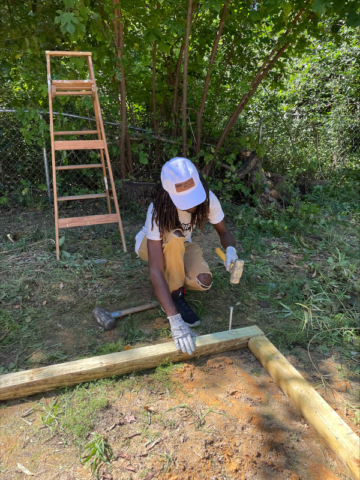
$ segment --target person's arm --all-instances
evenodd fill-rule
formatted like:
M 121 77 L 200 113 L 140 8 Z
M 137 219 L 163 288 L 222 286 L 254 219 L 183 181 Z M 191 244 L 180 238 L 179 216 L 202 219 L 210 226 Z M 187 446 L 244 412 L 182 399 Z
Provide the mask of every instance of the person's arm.
M 147 239 L 148 257 L 148 264 L 150 273 L 150 277 L 155 293 L 165 312 L 168 317 L 178 314 L 178 312 L 171 296 L 169 288 L 164 276 L 164 259 L 162 245 L 162 240 L 151 240 Z
M 232 234 L 227 227 L 224 218 L 222 221 L 218 223 L 213 225 L 219 236 L 221 245 L 222 245 L 225 250 L 230 246 L 235 248 L 235 241 Z
M 214 224 L 214 228 L 215 228 L 220 238 L 220 242 L 223 247 L 226 251 L 226 259 L 224 263 L 226 269 L 229 273 L 232 264 L 234 264 L 238 257 L 235 246 L 235 241 L 232 234 L 227 227 L 224 218 L 220 223 Z
M 150 278 L 156 294 L 169 320 L 172 336 L 174 340 L 176 348 L 184 353 L 188 353 L 190 356 L 195 350 L 195 346 L 192 337 L 196 336 L 185 323 L 175 307 L 170 291 L 164 276 L 164 260 L 162 248 L 162 242 L 158 240 L 151 240 L 147 239 L 148 255 L 148 262 L 150 273 Z

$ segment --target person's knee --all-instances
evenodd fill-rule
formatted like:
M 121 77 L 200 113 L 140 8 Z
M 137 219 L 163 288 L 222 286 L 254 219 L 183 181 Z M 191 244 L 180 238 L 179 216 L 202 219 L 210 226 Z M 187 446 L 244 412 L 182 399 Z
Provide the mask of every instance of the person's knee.
M 202 289 L 206 290 L 210 288 L 211 288 L 212 282 L 212 278 L 211 274 L 206 273 L 202 273 L 198 275 L 197 275 L 196 279 L 198 284 L 200 285 Z
M 183 232 L 180 230 L 174 230 L 173 233 L 174 236 L 179 237 L 184 237 Z

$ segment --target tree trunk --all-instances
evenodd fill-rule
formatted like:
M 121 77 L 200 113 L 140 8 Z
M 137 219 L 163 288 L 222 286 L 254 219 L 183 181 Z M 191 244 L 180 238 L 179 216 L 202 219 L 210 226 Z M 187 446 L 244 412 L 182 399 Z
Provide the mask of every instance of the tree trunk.
M 118 59 L 118 67 L 120 70 L 120 82 L 119 80 L 121 101 L 120 103 L 122 123 L 120 146 L 120 154 L 122 175 L 125 176 L 128 172 L 128 166 L 126 160 L 126 145 L 127 119 L 126 96 L 126 91 L 125 74 L 122 60 L 123 58 L 124 42 L 124 38 L 121 7 L 120 0 L 113 0 L 113 11 L 114 17 L 113 21 L 115 36 L 115 43 L 116 55 Z M 130 158 L 131 156 L 131 149 L 130 151 Z
M 177 136 L 178 116 L 178 92 L 180 75 L 181 65 L 184 48 L 184 43 L 183 43 L 180 48 L 179 57 L 177 63 L 176 69 L 176 73 L 174 87 L 173 111 L 174 125 L 173 136 L 175 137 Z
M 276 62 L 285 51 L 290 43 L 286 42 L 281 48 L 279 42 L 270 53 L 258 71 L 250 85 L 249 90 L 246 94 L 244 94 L 234 112 L 230 118 L 215 148 L 212 160 L 203 168 L 203 173 L 208 174 L 218 152 L 242 111 L 243 111 L 248 102 L 254 94 L 260 84 L 275 64 Z M 304 12 L 310 0 L 308 0 L 303 8 L 296 16 L 291 25 L 295 25 Z M 284 37 L 288 35 L 292 27 L 291 27 L 285 32 Z
M 187 96 L 187 72 L 188 60 L 189 44 L 190 30 L 192 15 L 192 10 L 193 0 L 189 0 L 187 16 L 187 22 L 185 38 L 184 47 L 184 57 L 183 80 L 183 87 L 182 110 L 182 156 L 185 157 L 187 156 L 187 123 L 186 118 Z
M 213 46 L 209 66 L 205 80 L 204 88 L 201 102 L 199 111 L 196 114 L 197 119 L 196 134 L 196 155 L 198 155 L 200 151 L 201 143 L 202 117 L 205 107 L 209 86 L 212 70 L 219 43 L 221 37 L 223 26 L 225 22 L 226 15 L 228 6 L 230 0 L 225 0 L 225 1 L 220 21 L 215 40 Z
M 165 54 L 166 53 L 162 52 L 162 56 L 164 60 L 165 65 L 167 69 L 170 81 L 170 82 L 174 87 L 175 83 L 172 72 L 171 73 L 170 67 Z
M 153 64 L 152 87 L 153 113 L 154 131 L 157 136 L 158 134 L 158 123 L 157 119 L 156 102 L 156 54 L 157 48 L 156 41 L 154 41 L 153 48 Z M 157 167 L 158 163 L 158 155 L 159 145 L 157 139 L 155 142 L 155 167 Z

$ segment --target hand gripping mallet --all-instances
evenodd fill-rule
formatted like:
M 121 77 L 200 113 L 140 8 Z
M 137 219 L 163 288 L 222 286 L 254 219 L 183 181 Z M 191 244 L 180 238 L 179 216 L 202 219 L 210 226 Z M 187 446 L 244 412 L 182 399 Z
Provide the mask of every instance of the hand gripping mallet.
M 106 330 L 111 330 L 116 327 L 116 323 L 115 319 L 123 316 L 142 311 L 153 308 L 159 305 L 159 302 L 153 302 L 140 306 L 127 309 L 121 311 L 109 312 L 105 310 L 105 309 L 101 307 L 97 307 L 93 310 L 93 314 L 98 324 Z
M 231 265 L 230 272 L 230 282 L 233 284 L 238 284 L 242 275 L 244 266 L 244 261 L 239 259 L 238 259 Z M 215 252 L 225 263 L 226 257 L 224 253 L 220 248 L 216 248 Z

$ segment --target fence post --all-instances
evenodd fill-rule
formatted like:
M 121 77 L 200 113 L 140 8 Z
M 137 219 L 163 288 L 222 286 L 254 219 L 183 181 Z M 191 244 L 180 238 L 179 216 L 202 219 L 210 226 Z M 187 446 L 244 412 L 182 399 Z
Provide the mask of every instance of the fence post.
M 43 131 L 42 130 L 43 148 L 43 153 L 44 165 L 46 181 L 48 198 L 49 203 L 52 204 L 52 200 L 50 182 L 48 166 L 47 158 L 46 145 Z M 39 112 L 40 120 L 43 120 L 42 112 Z

